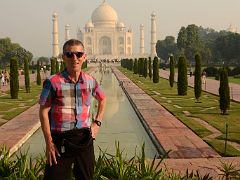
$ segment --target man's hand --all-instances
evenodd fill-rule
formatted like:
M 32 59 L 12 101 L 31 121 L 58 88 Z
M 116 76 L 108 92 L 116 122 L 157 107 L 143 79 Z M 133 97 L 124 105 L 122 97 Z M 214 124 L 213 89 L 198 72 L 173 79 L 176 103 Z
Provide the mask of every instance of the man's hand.
M 60 157 L 60 154 L 57 148 L 53 142 L 51 141 L 52 142 L 48 142 L 46 145 L 46 155 L 47 161 L 51 167 L 53 164 L 53 163 L 57 164 L 56 155 Z
M 96 137 L 100 127 L 95 123 L 93 122 L 91 126 L 92 135 L 93 139 L 96 139 Z

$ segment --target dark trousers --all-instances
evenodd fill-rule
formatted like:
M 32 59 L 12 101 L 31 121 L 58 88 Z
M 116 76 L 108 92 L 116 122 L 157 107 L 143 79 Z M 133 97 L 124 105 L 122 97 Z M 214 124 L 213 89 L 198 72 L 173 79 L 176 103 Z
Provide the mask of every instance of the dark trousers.
M 93 180 L 94 165 L 95 159 L 93 142 L 92 138 L 91 133 L 87 133 L 79 131 L 62 135 L 52 135 L 53 141 L 57 147 L 62 157 L 55 156 L 57 157 L 57 164 L 53 164 L 50 168 L 49 164 L 46 165 L 44 176 L 44 180 L 68 180 L 71 178 L 72 170 L 73 165 L 73 174 L 77 180 Z M 61 152 L 61 146 L 64 146 L 65 152 Z

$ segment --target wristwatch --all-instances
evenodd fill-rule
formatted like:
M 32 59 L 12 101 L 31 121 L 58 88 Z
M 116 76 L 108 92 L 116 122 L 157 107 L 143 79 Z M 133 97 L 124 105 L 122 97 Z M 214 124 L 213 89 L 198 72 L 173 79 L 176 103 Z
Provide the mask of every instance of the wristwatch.
M 101 126 L 101 121 L 94 119 L 93 122 L 97 124 L 99 126 Z

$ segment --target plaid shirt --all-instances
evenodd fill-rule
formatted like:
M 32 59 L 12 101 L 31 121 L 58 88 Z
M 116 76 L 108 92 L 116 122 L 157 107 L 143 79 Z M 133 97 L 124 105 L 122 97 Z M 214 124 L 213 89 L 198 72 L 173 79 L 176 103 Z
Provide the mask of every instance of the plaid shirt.
M 49 114 L 50 124 L 51 128 L 51 132 L 61 132 L 73 129 L 74 128 L 82 128 L 91 126 L 90 110 L 91 98 L 93 96 L 98 100 L 102 100 L 106 97 L 104 93 L 95 79 L 91 76 L 81 71 L 78 81 L 75 83 L 72 82 L 67 71 L 65 70 L 52 76 L 44 81 L 43 86 L 42 92 L 39 100 L 39 104 L 46 106 L 51 107 Z

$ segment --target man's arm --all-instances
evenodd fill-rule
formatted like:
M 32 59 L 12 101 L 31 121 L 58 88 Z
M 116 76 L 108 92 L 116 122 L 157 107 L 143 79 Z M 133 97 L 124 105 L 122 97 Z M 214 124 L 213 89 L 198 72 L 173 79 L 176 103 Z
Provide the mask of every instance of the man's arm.
M 98 101 L 98 109 L 97 114 L 95 118 L 97 120 L 102 121 L 105 109 L 106 103 L 106 97 L 104 97 L 104 99 Z M 91 130 L 92 128 L 92 137 L 95 138 L 96 138 L 96 136 L 99 130 L 99 126 L 97 125 L 98 124 L 92 123 Z
M 47 106 L 40 105 L 39 118 L 40 116 L 41 125 L 45 140 L 46 146 L 46 154 L 47 160 L 51 167 L 53 162 L 56 164 L 57 164 L 56 157 L 56 153 L 59 157 L 60 155 L 57 149 L 52 140 L 51 132 L 50 129 L 50 125 L 49 121 L 48 112 L 50 111 L 50 107 L 45 107 Z

